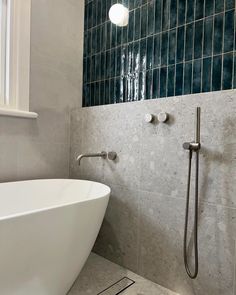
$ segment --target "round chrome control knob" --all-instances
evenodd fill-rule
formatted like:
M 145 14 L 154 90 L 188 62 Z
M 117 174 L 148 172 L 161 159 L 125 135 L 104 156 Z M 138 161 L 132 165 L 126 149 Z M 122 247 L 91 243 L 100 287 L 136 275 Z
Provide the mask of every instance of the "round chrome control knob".
M 152 123 L 153 122 L 155 118 L 153 114 L 147 114 L 149 113 L 145 114 L 144 119 L 145 122 L 148 123 Z
M 169 117 L 169 115 L 165 112 L 160 112 L 158 115 L 158 121 L 162 123 L 164 123 L 168 121 Z

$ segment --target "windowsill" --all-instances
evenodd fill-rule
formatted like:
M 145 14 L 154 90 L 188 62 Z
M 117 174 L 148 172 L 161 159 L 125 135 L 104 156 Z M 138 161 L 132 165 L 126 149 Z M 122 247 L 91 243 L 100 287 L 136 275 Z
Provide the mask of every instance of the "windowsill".
M 15 109 L 10 109 L 0 108 L 0 116 L 16 117 L 19 118 L 36 119 L 38 116 L 38 114 L 34 112 L 24 111 L 19 110 Z

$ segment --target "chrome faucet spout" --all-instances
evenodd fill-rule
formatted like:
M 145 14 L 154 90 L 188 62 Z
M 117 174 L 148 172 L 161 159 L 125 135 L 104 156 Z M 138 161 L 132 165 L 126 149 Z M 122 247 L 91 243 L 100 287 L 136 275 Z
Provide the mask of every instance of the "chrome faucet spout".
M 82 154 L 78 156 L 76 160 L 77 160 L 79 165 L 81 164 L 81 160 L 84 158 L 97 157 L 99 157 L 105 159 L 107 158 L 107 152 L 102 151 L 101 153 L 96 153 L 86 154 Z

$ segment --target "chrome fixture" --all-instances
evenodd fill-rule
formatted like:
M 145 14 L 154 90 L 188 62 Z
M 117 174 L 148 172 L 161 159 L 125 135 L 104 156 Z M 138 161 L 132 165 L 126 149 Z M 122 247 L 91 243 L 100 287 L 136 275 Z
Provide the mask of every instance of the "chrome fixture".
M 145 122 L 148 123 L 153 123 L 157 121 L 161 123 L 165 123 L 167 122 L 169 118 L 169 114 L 165 112 L 161 112 L 157 115 L 157 119 L 155 115 L 149 113 L 145 114 L 144 119 Z
M 109 160 L 113 160 L 112 161 L 116 160 L 117 156 L 117 153 L 115 152 L 108 152 L 107 156 Z
M 155 116 L 152 114 L 147 113 L 146 115 L 145 113 L 144 120 L 146 123 L 153 123 L 155 119 Z
M 168 120 L 169 119 L 169 115 L 165 112 L 160 112 L 157 117 L 159 122 L 162 123 L 166 123 Z
M 195 279 L 198 274 L 198 197 L 199 175 L 199 152 L 201 148 L 200 137 L 200 124 L 201 108 L 197 107 L 196 111 L 195 142 L 187 142 L 183 144 L 183 148 L 189 151 L 189 157 L 188 176 L 187 191 L 186 204 L 185 219 L 184 236 L 183 251 L 185 267 L 186 271 L 188 275 L 191 279 Z M 193 235 L 194 243 L 194 260 L 195 264 L 193 274 L 189 267 L 187 251 L 187 235 L 188 229 L 189 213 L 189 209 L 190 191 L 191 185 L 192 155 L 194 151 L 196 153 L 196 157 L 195 187 L 194 222 L 194 237 Z
M 117 157 L 117 153 L 115 152 L 108 152 L 108 153 L 104 151 L 100 152 L 102 153 L 96 153 L 86 154 L 82 154 L 77 157 L 76 162 L 77 160 L 79 165 L 81 164 L 81 160 L 84 158 L 99 157 L 104 159 L 108 158 L 110 160 L 114 161 Z

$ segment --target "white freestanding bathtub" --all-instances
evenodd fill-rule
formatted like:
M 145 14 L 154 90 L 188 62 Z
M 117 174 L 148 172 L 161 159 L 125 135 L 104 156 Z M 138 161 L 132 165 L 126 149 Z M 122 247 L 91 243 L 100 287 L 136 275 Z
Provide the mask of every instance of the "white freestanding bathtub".
M 66 295 L 82 268 L 93 246 L 103 220 L 110 194 L 110 188 L 98 183 L 79 180 L 37 180 L 0 184 L 0 295 Z

